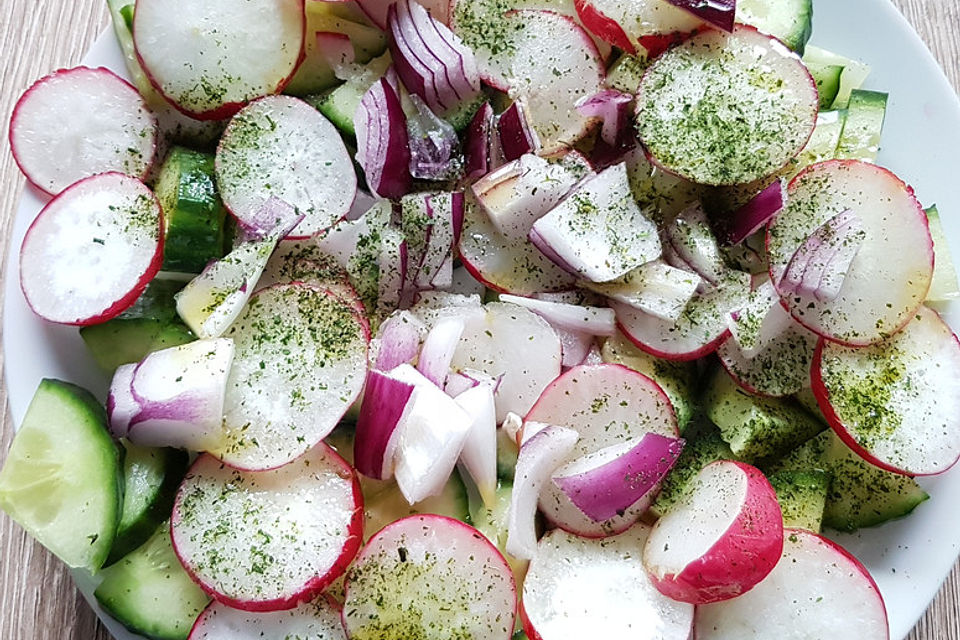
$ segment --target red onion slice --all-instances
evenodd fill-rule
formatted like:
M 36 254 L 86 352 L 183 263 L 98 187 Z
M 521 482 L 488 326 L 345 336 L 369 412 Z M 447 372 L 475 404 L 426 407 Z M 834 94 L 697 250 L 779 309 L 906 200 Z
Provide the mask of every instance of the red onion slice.
M 130 421 L 140 410 L 140 406 L 132 392 L 132 384 L 137 363 L 123 364 L 116 369 L 109 389 L 106 406 L 109 420 L 110 433 L 117 438 L 126 437 L 129 429 Z
M 711 228 L 707 216 L 700 203 L 695 203 L 683 211 L 665 226 L 665 234 L 672 249 L 681 260 L 705 280 L 715 286 L 722 280 L 727 270 L 718 246 L 717 240 Z
M 541 429 L 521 446 L 516 466 L 512 498 L 508 513 L 508 535 L 506 545 L 506 551 L 515 558 L 529 560 L 535 556 L 537 547 L 535 520 L 540 492 L 553 473 L 572 451 L 579 438 L 578 432 L 568 428 L 550 425 Z
M 464 391 L 454 398 L 456 402 L 470 417 L 472 422 L 460 455 L 461 463 L 476 485 L 485 506 L 492 508 L 496 503 L 497 474 L 496 413 L 494 394 L 494 383 L 480 384 Z
M 562 358 L 561 363 L 564 368 L 568 369 L 581 364 L 587 357 L 591 349 L 596 346 L 594 336 L 589 333 L 577 332 L 554 327 L 557 334 L 560 339 Z
M 407 260 L 407 246 L 403 234 L 398 230 L 388 226 L 381 231 L 381 247 L 378 259 L 378 271 L 379 275 L 377 285 L 378 294 L 377 305 L 378 312 L 385 314 L 390 313 L 396 309 L 400 302 L 408 267 Z
M 465 177 L 467 181 L 473 181 L 485 175 L 495 167 L 491 166 L 489 151 L 495 126 L 495 115 L 489 102 L 485 102 L 476 112 L 467 129 L 465 137 Z
M 799 246 L 789 262 L 780 282 L 781 292 L 813 295 L 819 301 L 828 301 L 836 298 L 853 261 L 866 237 L 866 231 L 860 218 L 851 210 L 844 210 L 820 226 Z
M 587 517 L 596 522 L 603 522 L 623 513 L 633 505 L 657 491 L 661 481 L 674 465 L 684 445 L 684 440 L 647 432 L 639 439 L 613 446 L 575 460 L 558 469 L 552 476 L 553 481 Z
M 685 10 L 703 21 L 729 33 L 734 29 L 736 14 L 736 0 L 666 0 L 671 4 Z
M 461 317 L 453 316 L 443 318 L 434 325 L 427 335 L 421 350 L 417 367 L 418 371 L 425 377 L 440 388 L 444 387 L 454 353 L 465 328 L 465 320 Z
M 615 334 L 616 328 L 615 314 L 612 309 L 601 307 L 594 307 L 527 298 L 505 294 L 500 294 L 501 302 L 512 303 L 526 308 L 541 316 L 554 327 L 595 336 L 611 336 Z
M 381 325 L 375 367 L 379 371 L 389 371 L 404 363 L 412 363 L 419 355 L 421 343 L 427 331 L 426 326 L 415 316 L 408 311 L 400 311 L 390 317 Z
M 405 116 L 397 92 L 385 77 L 375 82 L 363 97 L 354 117 L 358 149 L 356 159 L 364 171 L 368 185 L 374 194 L 387 198 L 398 198 L 408 192 L 411 186 L 409 141 Z
M 529 153 L 534 154 L 542 147 L 537 133 L 530 124 L 523 101 L 517 99 L 498 118 L 497 123 L 500 145 L 506 161 L 511 161 Z
M 739 244 L 759 231 L 778 213 L 782 210 L 786 202 L 786 180 L 778 179 L 758 194 L 747 203 L 731 215 L 725 224 L 725 228 L 721 240 L 727 246 Z
M 625 136 L 630 136 L 633 96 L 613 89 L 606 89 L 578 101 L 574 107 L 584 116 L 599 118 L 602 122 L 601 139 L 613 149 L 620 149 L 623 145 Z
M 391 374 L 371 369 L 367 375 L 363 398 L 355 428 L 354 451 L 354 466 L 360 474 L 379 480 L 387 480 L 393 476 L 394 454 L 397 445 L 396 432 L 404 417 L 409 411 L 414 388 L 413 384 L 400 379 Z

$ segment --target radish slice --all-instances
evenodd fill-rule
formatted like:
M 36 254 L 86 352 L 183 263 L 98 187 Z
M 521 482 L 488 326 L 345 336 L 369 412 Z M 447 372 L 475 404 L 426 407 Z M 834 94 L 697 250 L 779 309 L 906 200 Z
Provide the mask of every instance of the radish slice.
M 702 21 L 665 0 L 576 0 L 576 11 L 586 28 L 603 40 L 631 54 L 646 53 L 651 37 L 655 42 L 662 36 L 669 36 L 676 33 L 682 34 L 692 32 L 703 25 Z M 649 52 L 649 57 L 655 57 L 658 52 Z
M 381 324 L 379 338 L 375 340 L 376 346 L 372 347 L 376 354 L 375 369 L 382 371 L 389 371 L 403 363 L 411 363 L 416 360 L 420 351 L 420 346 L 427 332 L 426 326 L 415 316 L 408 311 L 399 311 Z
M 247 611 L 273 611 L 292 608 L 315 597 L 346 570 L 362 543 L 363 502 L 358 480 L 349 465 L 327 445 L 321 443 L 293 462 L 273 470 L 255 472 L 235 470 L 209 455 L 200 456 L 190 469 L 178 490 L 171 521 L 172 538 L 176 554 L 191 577 L 208 593 L 226 606 Z
M 557 334 L 560 339 L 562 348 L 562 366 L 567 369 L 581 364 L 595 344 L 595 336 L 591 335 L 593 334 L 567 330 L 559 327 L 554 327 Z
M 662 593 L 678 601 L 699 604 L 728 600 L 747 592 L 767 576 L 778 562 L 783 548 L 782 516 L 774 489 L 757 468 L 739 462 L 721 461 L 705 466 L 695 478 L 690 493 L 656 523 L 644 547 L 643 560 L 654 586 Z
M 257 213 L 258 225 L 266 217 L 273 218 L 275 226 L 269 235 L 262 239 L 243 242 L 222 259 L 212 262 L 196 277 L 175 295 L 177 311 L 182 320 L 201 338 L 215 338 L 223 334 L 242 312 L 279 240 L 298 224 L 302 218 L 285 202 L 272 198 L 263 205 L 264 213 Z
M 346 297 L 353 297 L 359 299 L 356 292 L 349 283 L 348 273 L 333 257 L 323 252 L 312 241 L 280 241 L 270 258 L 256 285 L 257 290 L 276 284 L 298 282 L 335 289 Z
M 552 480 L 560 489 L 587 517 L 596 522 L 609 520 L 624 512 L 649 494 L 658 492 L 661 481 L 674 465 L 684 445 L 684 440 L 647 432 L 638 439 L 604 449 L 570 462 L 553 473 Z
M 502 294 L 499 297 L 501 302 L 514 304 L 526 308 L 547 320 L 552 326 L 568 331 L 581 333 L 593 336 L 612 336 L 616 331 L 614 312 L 608 308 L 584 306 Z
M 105 68 L 78 68 L 58 71 L 35 82 L 16 103 L 10 123 L 10 145 L 18 166 L 32 184 L 51 195 L 57 194 L 77 181 L 100 173 L 117 172 L 143 179 L 155 161 L 158 137 L 158 124 L 137 90 L 127 82 Z
M 705 212 L 700 203 L 695 203 L 676 216 L 673 220 L 666 224 L 665 233 L 671 249 L 682 262 L 711 284 L 715 286 L 722 280 L 727 270 L 716 239 L 711 228 Z
M 218 186 L 225 205 L 243 226 L 251 226 L 256 215 L 269 199 L 278 198 L 292 205 L 305 218 L 290 233 L 291 238 L 304 238 L 329 228 L 346 215 L 357 193 L 356 173 L 338 130 L 318 111 L 301 100 L 287 96 L 269 96 L 252 102 L 232 119 L 220 141 L 216 156 L 216 174 Z
M 782 557 L 768 577 L 748 593 L 732 600 L 698 607 L 696 613 L 696 640 L 801 640 L 833 637 L 889 639 L 889 631 L 885 606 L 877 585 L 863 565 L 837 544 L 808 531 L 797 529 L 786 529 Z
M 660 260 L 655 260 L 640 266 L 619 279 L 606 283 L 594 283 L 587 281 L 580 281 L 580 286 L 662 320 L 676 322 L 692 299 L 703 281 L 699 275 L 690 271 L 673 267 Z
M 20 250 L 20 284 L 30 309 L 43 319 L 61 324 L 84 325 L 99 323 L 113 318 L 134 303 L 161 267 L 163 251 L 163 211 L 153 193 L 140 180 L 117 173 L 107 173 L 84 179 L 67 188 L 44 207 L 27 231 Z
M 701 0 L 667 0 L 671 4 L 685 10 L 703 21 L 729 33 L 734 29 L 736 9 L 736 0 L 715 0 L 705 3 Z
M 717 287 L 695 296 L 686 306 L 676 322 L 666 321 L 618 302 L 610 303 L 616 314 L 619 328 L 637 347 L 655 356 L 672 360 L 694 360 L 714 352 L 729 335 L 729 331 L 726 319 L 731 312 L 742 307 L 750 294 L 750 275 L 737 271 L 729 271 Z
M 505 160 L 509 162 L 517 159 L 526 154 L 536 154 L 542 146 L 536 131 L 532 129 L 528 119 L 527 110 L 523 101 L 518 99 L 513 102 L 497 119 L 497 127 L 499 135 L 500 144 Z
M 355 128 L 357 135 L 357 161 L 363 169 L 367 183 L 374 194 L 386 198 L 398 198 L 410 191 L 412 179 L 410 172 L 411 156 L 407 123 L 397 91 L 386 78 L 381 78 L 372 85 L 362 98 L 354 116 Z
M 460 454 L 460 462 L 473 480 L 484 504 L 491 508 L 496 502 L 497 476 L 497 427 L 494 391 L 497 382 L 491 380 L 487 383 L 479 383 L 454 396 L 456 403 L 471 419 L 471 425 Z
M 925 307 L 921 307 L 906 328 L 886 341 L 866 348 L 852 348 L 821 340 L 815 355 L 812 374 L 814 394 L 828 421 L 844 442 L 867 461 L 885 470 L 908 475 L 931 475 L 941 473 L 952 467 L 960 457 L 960 397 L 957 393 L 957 380 L 960 373 L 960 343 L 937 313 Z
M 224 413 L 225 441 L 213 454 L 232 466 L 243 469 L 268 469 L 287 463 L 311 448 L 332 430 L 361 392 L 366 368 L 368 333 L 366 324 L 351 306 L 326 290 L 295 283 L 275 286 L 256 293 L 225 335 L 234 339 L 236 351 L 228 385 Z
M 530 564 L 524 584 L 521 611 L 524 630 L 531 640 L 580 640 L 591 637 L 628 638 L 635 640 L 686 640 L 690 639 L 694 610 L 691 605 L 674 601 L 656 591 L 647 576 L 638 551 L 645 544 L 650 528 L 643 524 L 637 524 L 624 533 L 603 539 L 582 538 L 558 529 L 549 532 L 540 540 L 537 553 Z
M 525 423 L 561 424 L 577 431 L 581 438 L 565 462 L 569 462 L 625 442 L 634 442 L 649 432 L 674 439 L 678 436 L 677 422 L 671 403 L 660 387 L 646 376 L 619 365 L 606 364 L 572 368 L 548 387 L 525 418 Z M 556 484 L 550 482 L 540 496 L 540 508 L 550 521 L 564 529 L 581 535 L 594 536 L 611 535 L 625 530 L 638 520 L 654 497 L 649 493 L 621 514 L 601 522 L 596 522 L 584 514 Z
M 811 166 L 790 182 L 788 206 L 769 224 L 767 236 L 771 280 L 777 287 L 784 305 L 798 322 L 820 335 L 854 346 L 864 346 L 881 341 L 895 333 L 910 321 L 926 296 L 933 274 L 933 249 L 926 216 L 910 188 L 888 170 L 858 161 L 829 161 Z M 834 300 L 820 300 L 805 291 L 795 292 L 783 282 L 794 257 L 817 229 L 846 210 L 859 219 L 866 234 Z
M 468 321 L 451 364 L 455 370 L 476 369 L 494 377 L 502 377 L 502 382 L 496 390 L 497 420 L 501 422 L 508 412 L 526 414 L 545 388 L 561 373 L 561 341 L 548 323 L 533 313 L 517 306 L 500 303 L 491 303 L 486 305 L 484 314 Z
M 417 365 L 418 371 L 439 388 L 443 388 L 450 369 L 450 364 L 465 327 L 464 318 L 450 317 L 441 320 L 434 325 L 425 338 Z
M 463 637 L 489 640 L 509 640 L 513 632 L 516 607 L 516 589 L 511 569 L 499 551 L 476 529 L 456 520 L 438 515 L 415 515 L 393 522 L 371 538 L 357 558 L 347 577 L 343 621 L 349 638 L 417 638 L 423 640 L 449 640 L 452 629 Z
M 126 437 L 129 429 L 131 419 L 140 412 L 140 406 L 132 392 L 132 385 L 137 363 L 123 364 L 115 370 L 108 394 L 106 405 L 108 416 L 110 432 L 116 438 Z
M 778 179 L 733 213 L 723 224 L 722 242 L 728 246 L 738 244 L 755 234 L 765 227 L 770 220 L 782 210 L 786 203 L 787 197 L 787 189 L 786 180 Z
M 142 446 L 183 448 L 195 451 L 206 451 L 219 445 L 222 437 L 222 418 L 226 385 L 235 350 L 232 340 L 222 338 L 210 340 L 201 340 L 151 353 L 137 365 L 131 384 L 131 392 L 140 409 L 130 420 L 127 436 L 131 442 Z
M 347 640 L 341 621 L 341 606 L 328 596 L 322 596 L 313 601 L 302 604 L 291 610 L 282 612 L 267 612 L 254 615 L 236 610 L 215 601 L 203 611 L 191 630 L 188 640 L 262 640 L 266 638 L 302 638 L 306 640 Z
M 655 224 L 646 217 L 636 204 L 631 194 L 625 164 L 620 164 L 609 168 L 599 174 L 584 181 L 558 205 L 532 225 L 530 239 L 535 244 L 560 266 L 592 282 L 606 282 L 620 277 L 643 264 L 660 257 L 661 247 Z
M 304 45 L 305 17 L 303 0 L 252 0 L 239 7 L 229 0 L 138 0 L 133 27 L 137 57 L 156 89 L 181 111 L 196 118 L 216 120 L 232 116 L 249 100 L 280 91 L 294 74 L 301 58 Z
M 549 482 L 551 475 L 570 455 L 579 437 L 575 430 L 552 425 L 544 425 L 523 443 L 517 459 L 512 496 L 508 512 L 508 533 L 505 549 L 512 557 L 527 560 L 532 559 L 537 553 L 536 519 L 537 505 L 543 489 Z

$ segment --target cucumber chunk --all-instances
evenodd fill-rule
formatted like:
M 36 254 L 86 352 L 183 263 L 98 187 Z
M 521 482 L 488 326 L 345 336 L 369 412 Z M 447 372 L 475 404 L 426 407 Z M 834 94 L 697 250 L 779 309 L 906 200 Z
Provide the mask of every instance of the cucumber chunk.
M 214 155 L 191 150 L 183 147 L 173 147 L 159 171 L 155 191 L 165 215 L 166 229 L 163 269 L 169 271 L 197 274 L 212 260 L 222 257 L 224 250 L 224 232 L 226 212 L 218 193 L 214 175 Z
M 171 542 L 169 526 L 165 524 L 157 529 L 145 544 L 102 572 L 103 580 L 95 592 L 95 597 L 103 609 L 131 631 L 156 640 L 186 640 L 195 620 L 211 600 L 190 578 L 175 555 Z
M 513 482 L 514 478 L 519 449 L 515 440 L 508 435 L 503 429 L 498 429 L 497 434 L 497 476 L 499 480 L 504 481 Z
M 782 454 L 805 442 L 823 430 L 824 425 L 789 398 L 768 398 L 751 395 L 738 386 L 725 370 L 717 369 L 709 381 L 704 395 L 703 406 L 705 413 L 720 429 L 723 439 L 730 444 L 732 452 L 739 460 L 750 461 Z
M 697 475 L 706 465 L 717 461 L 735 459 L 730 447 L 722 438 L 716 427 L 707 421 L 692 424 L 684 434 L 686 445 L 673 468 L 663 481 L 660 493 L 649 511 L 656 517 L 661 517 L 686 496 L 693 487 L 693 482 Z
M 635 94 L 638 89 L 644 73 L 649 66 L 649 61 L 643 57 L 623 53 L 609 69 L 605 81 L 607 87 L 631 94 Z
M 829 108 L 836 109 L 843 109 L 847 107 L 853 90 L 860 89 L 871 71 L 869 65 L 831 52 L 814 46 L 807 46 L 803 55 L 803 61 L 808 67 L 812 65 L 831 66 L 842 66 L 844 70 L 841 76 L 840 87 L 834 102 Z
M 102 566 L 113 543 L 120 517 L 123 494 L 123 481 L 120 452 L 107 432 L 107 417 L 104 408 L 88 391 L 66 382 L 45 378 L 40 384 L 29 406 L 20 429 L 15 436 L 5 464 L 0 472 L 0 507 L 33 537 L 72 568 L 82 568 L 94 572 Z
M 935 268 L 933 278 L 927 300 L 933 302 L 941 302 L 950 300 L 960 297 L 960 283 L 958 279 L 957 272 L 941 221 L 937 207 L 934 205 L 925 211 L 934 245 L 935 259 Z
M 367 540 L 387 525 L 408 516 L 419 514 L 430 514 L 446 516 L 465 522 L 470 523 L 470 510 L 466 488 L 459 474 L 455 472 L 449 478 L 441 493 L 427 498 L 413 505 L 408 504 L 396 483 L 379 483 L 374 481 L 362 483 L 364 491 L 364 507 L 365 513 L 364 536 Z
M 813 0 L 738 0 L 736 5 L 737 21 L 756 27 L 761 32 L 777 37 L 793 50 L 801 54 L 812 34 Z
M 515 558 L 506 552 L 506 545 L 508 534 L 509 509 L 512 498 L 513 486 L 512 482 L 501 481 L 497 487 L 495 503 L 491 506 L 485 506 L 479 496 L 471 497 L 470 506 L 470 512 L 472 523 L 500 552 L 506 560 L 512 571 L 519 590 L 522 586 L 524 577 L 528 567 L 528 561 Z
M 390 53 L 386 53 L 368 62 L 365 68 L 364 72 L 355 76 L 326 95 L 308 100 L 344 134 L 355 137 L 354 116 L 362 98 L 372 85 L 376 81 L 385 73 L 391 62 Z
M 170 517 L 177 488 L 187 469 L 189 458 L 186 452 L 168 448 L 142 447 L 123 440 L 126 453 L 124 460 L 124 500 L 116 538 L 106 564 L 112 564 L 143 544 L 156 530 L 159 525 Z
M 819 95 L 821 109 L 829 109 L 833 105 L 840 90 L 842 74 L 845 68 L 839 65 L 831 65 L 815 63 L 808 63 L 807 67 L 813 77 L 817 87 Z
M 783 514 L 784 528 L 799 528 L 819 533 L 821 530 L 825 506 L 829 490 L 830 478 L 829 474 L 821 470 L 799 470 L 795 471 L 784 471 L 773 474 L 768 478 L 776 493 Z
M 914 479 L 882 470 L 867 463 L 846 446 L 832 430 L 827 430 L 798 448 L 782 459 L 766 466 L 764 470 L 770 474 L 786 471 L 819 469 L 831 474 L 832 479 L 830 491 L 827 498 L 823 522 L 824 526 L 842 531 L 851 532 L 861 528 L 875 526 L 896 518 L 905 516 L 930 497 Z
M 838 145 L 836 157 L 840 159 L 854 159 L 872 163 L 876 162 L 887 108 L 888 94 L 870 91 L 854 90 L 850 96 L 846 120 Z

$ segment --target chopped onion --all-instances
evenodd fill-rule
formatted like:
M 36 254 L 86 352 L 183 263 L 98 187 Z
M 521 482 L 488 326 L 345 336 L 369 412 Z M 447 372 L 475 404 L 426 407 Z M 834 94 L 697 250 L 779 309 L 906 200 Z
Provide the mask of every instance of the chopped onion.
M 541 300 L 505 294 L 500 294 L 501 302 L 511 303 L 527 308 L 547 320 L 552 326 L 570 331 L 596 336 L 613 336 L 616 330 L 616 322 L 615 315 L 612 309 L 601 307 L 592 307 Z
M 334 32 L 316 32 L 316 39 L 317 48 L 333 71 L 336 78 L 343 81 L 356 77 L 362 72 L 356 63 L 354 48 L 347 34 Z
M 451 316 L 443 318 L 434 325 L 427 335 L 420 353 L 417 369 L 425 377 L 440 388 L 444 387 L 446 380 L 455 351 L 465 328 L 465 322 L 462 317 Z
M 408 268 L 407 259 L 407 247 L 403 233 L 392 227 L 382 229 L 381 236 L 381 249 L 378 259 L 379 274 L 378 285 L 378 310 L 384 314 L 392 312 L 399 305 Z
M 550 425 L 539 431 L 521 446 L 517 460 L 512 497 L 508 513 L 508 535 L 505 548 L 508 553 L 518 559 L 531 559 L 536 555 L 537 543 L 535 521 L 540 492 L 553 473 L 565 460 L 572 451 L 579 438 L 578 432 L 568 428 Z
M 392 477 L 394 468 L 394 455 L 398 441 L 396 437 L 397 431 L 404 417 L 411 409 L 414 385 L 392 374 L 370 369 L 367 374 L 363 397 L 355 427 L 354 452 L 354 466 L 360 474 L 379 480 L 387 480 Z
M 534 154 L 542 147 L 537 133 L 531 126 L 528 120 L 524 103 L 518 99 L 513 102 L 498 118 L 497 123 L 500 144 L 505 161 L 511 161 L 529 153 Z
M 665 228 L 668 243 L 679 259 L 705 280 L 715 286 L 722 280 L 727 269 L 720 252 L 716 238 L 711 228 L 705 212 L 699 203 L 695 203 L 676 216 Z
M 701 20 L 729 33 L 734 29 L 736 14 L 736 0 L 666 0 L 671 4 L 687 11 Z
M 580 365 L 588 355 L 592 347 L 596 347 L 594 336 L 589 333 L 571 331 L 561 328 L 553 327 L 560 339 L 562 359 L 561 362 L 562 367 L 569 368 Z
M 594 94 L 580 99 L 575 105 L 578 112 L 584 116 L 599 118 L 602 122 L 601 139 L 612 148 L 617 148 L 623 145 L 625 137 L 629 138 L 631 134 L 631 123 L 633 96 L 613 89 L 606 89 Z
M 458 140 L 456 132 L 450 124 L 436 115 L 418 95 L 412 93 L 409 97 L 413 108 L 407 114 L 407 127 L 410 149 L 410 173 L 415 178 L 438 181 L 455 179 L 460 175 L 461 163 L 457 148 Z
M 661 260 L 657 260 L 645 264 L 617 280 L 607 283 L 579 282 L 580 286 L 627 305 L 645 313 L 670 322 L 675 322 L 680 316 L 703 282 L 699 275 L 691 271 L 674 267 Z
M 508 437 L 515 442 L 519 446 L 521 441 L 521 437 L 523 426 L 523 421 L 522 417 L 515 413 L 511 412 L 507 412 L 501 427 Z
M 141 409 L 132 392 L 132 384 L 137 363 L 131 363 L 119 366 L 114 373 L 108 394 L 106 406 L 108 415 L 110 431 L 113 436 L 117 438 L 126 437 L 129 429 L 130 421 Z
M 412 363 L 417 357 L 420 351 L 420 345 L 427 331 L 426 327 L 421 320 L 408 311 L 400 311 L 390 316 L 381 326 L 379 344 L 374 367 L 381 371 L 389 371 L 403 363 Z
M 495 137 L 495 115 L 489 102 L 485 102 L 474 115 L 467 129 L 465 137 L 466 158 L 465 177 L 468 181 L 473 181 L 485 175 L 495 167 L 491 166 L 490 152 L 491 138 Z
M 604 363 L 600 347 L 594 342 L 585 357 L 579 364 L 579 366 L 588 366 L 599 365 Z
M 365 172 L 367 183 L 373 193 L 386 198 L 398 198 L 408 192 L 411 186 L 409 141 L 405 116 L 397 92 L 385 77 L 375 82 L 362 98 L 354 119 L 358 148 L 356 159 Z
M 758 194 L 742 207 L 732 214 L 726 222 L 722 240 L 725 245 L 736 245 L 755 234 L 761 229 L 778 213 L 782 210 L 786 202 L 786 182 L 782 179 L 778 179 Z
M 794 323 L 790 315 L 780 304 L 780 297 L 769 279 L 765 279 L 751 293 L 746 304 L 729 315 L 728 324 L 733 338 L 737 343 L 743 356 L 748 359 L 753 359 Z
M 621 514 L 644 498 L 649 497 L 657 490 L 661 481 L 674 465 L 684 445 L 684 440 L 647 432 L 641 438 L 613 446 L 577 459 L 563 466 L 553 474 L 552 479 L 557 486 L 587 517 L 596 522 L 602 522 Z
M 781 292 L 812 295 L 821 302 L 833 300 L 838 296 L 851 265 L 866 237 L 866 232 L 861 219 L 849 208 L 838 214 L 816 229 L 796 250 L 783 274 L 779 288 Z
M 493 384 L 480 384 L 464 391 L 454 398 L 457 404 L 470 416 L 472 423 L 460 455 L 460 461 L 474 482 L 484 503 L 488 508 L 492 508 L 496 502 L 497 475 L 496 412 Z

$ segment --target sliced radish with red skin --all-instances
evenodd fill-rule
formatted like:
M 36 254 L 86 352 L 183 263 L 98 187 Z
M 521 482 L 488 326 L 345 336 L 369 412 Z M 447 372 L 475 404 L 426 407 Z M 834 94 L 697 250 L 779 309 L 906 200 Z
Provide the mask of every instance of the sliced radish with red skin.
M 780 293 L 783 303 L 797 321 L 812 331 L 831 340 L 855 346 L 864 346 L 881 341 L 903 328 L 913 317 L 927 295 L 933 272 L 933 246 L 926 217 L 911 188 L 889 171 L 871 164 L 853 160 L 834 160 L 813 165 L 796 177 L 788 187 L 788 205 L 769 223 L 766 240 L 770 263 L 770 276 Z M 861 220 L 866 235 L 834 300 L 821 301 L 811 294 L 787 292 L 781 284 L 789 263 L 798 249 L 816 229 L 845 209 Z
M 359 395 L 365 378 L 369 332 L 367 325 L 350 304 L 324 289 L 296 283 L 274 286 L 255 293 L 241 315 L 224 335 L 233 338 L 236 351 L 228 385 L 224 411 L 225 442 L 213 453 L 232 466 L 243 469 L 269 469 L 285 464 L 307 451 L 328 434 Z
M 936 312 L 922 306 L 904 329 L 884 342 L 864 348 L 851 348 L 821 339 L 815 354 L 812 375 L 814 394 L 829 423 L 844 442 L 867 461 L 885 470 L 906 475 L 935 475 L 949 470 L 960 457 L 960 396 L 957 391 L 960 374 L 960 342 Z
M 370 539 L 349 571 L 346 582 L 343 621 L 348 637 L 355 639 L 393 638 L 417 638 L 423 640 L 448 640 L 455 629 L 462 637 L 489 640 L 509 640 L 513 632 L 516 609 L 516 587 L 511 569 L 502 555 L 479 531 L 459 521 L 439 515 L 413 515 L 388 525 Z
M 20 285 L 31 311 L 46 320 L 62 324 L 86 325 L 104 322 L 114 317 L 133 304 L 159 270 L 163 254 L 163 212 L 155 196 L 140 180 L 118 173 L 106 173 L 81 180 L 63 191 L 43 208 L 27 231 L 20 249 Z
M 365 308 L 356 290 L 350 283 L 347 272 L 334 257 L 321 251 L 313 241 L 281 241 L 268 261 L 254 289 L 259 290 L 275 284 L 286 284 L 294 282 L 300 282 L 328 289 L 346 301 L 350 302 L 359 313 L 365 313 Z
M 581 640 L 592 637 L 627 638 L 635 640 L 690 640 L 694 614 L 694 606 L 671 600 L 654 589 L 644 569 L 639 551 L 644 545 L 650 530 L 647 525 L 638 524 L 619 535 L 602 539 L 587 539 L 557 529 L 549 532 L 539 542 L 537 554 L 531 562 L 524 584 L 521 611 L 522 627 L 531 640 Z
M 595 307 L 502 294 L 499 297 L 502 302 L 514 304 L 524 307 L 538 314 L 555 327 L 592 336 L 611 336 L 615 334 L 616 330 L 614 313 L 609 309 L 602 307 Z
M 619 279 L 604 283 L 592 283 L 588 281 L 582 281 L 578 284 L 584 288 L 662 320 L 674 322 L 679 319 L 683 311 L 693 298 L 703 281 L 699 275 L 688 270 L 675 268 L 661 260 L 655 260 L 640 266 Z
M 100 173 L 117 172 L 144 179 L 155 161 L 159 131 L 157 121 L 136 89 L 126 81 L 104 68 L 77 67 L 55 72 L 35 82 L 20 98 L 14 108 L 9 131 L 11 150 L 20 169 L 32 184 L 51 195 L 56 195 L 75 182 Z
M 703 21 L 665 0 L 576 0 L 576 10 L 586 28 L 603 40 L 629 53 L 645 52 L 647 48 L 643 43 L 644 39 L 650 36 L 672 36 L 676 33 L 689 33 L 703 26 Z
M 224 204 L 243 226 L 251 225 L 257 213 L 272 196 L 292 205 L 305 218 L 290 234 L 290 238 L 305 238 L 330 228 L 349 212 L 357 192 L 357 180 L 351 159 L 337 129 L 318 111 L 301 100 L 287 96 L 267 96 L 251 103 L 234 116 L 220 141 L 216 156 L 216 177 Z
M 637 440 L 606 448 L 568 463 L 553 473 L 552 480 L 583 513 L 596 522 L 602 522 L 617 516 L 649 494 L 657 492 L 661 481 L 674 465 L 683 448 L 684 440 L 647 432 Z
M 640 349 L 655 356 L 672 360 L 694 360 L 714 352 L 730 335 L 726 319 L 729 313 L 741 307 L 746 301 L 750 291 L 750 275 L 737 271 L 729 271 L 718 287 L 696 295 L 684 308 L 676 322 L 670 322 L 642 312 L 620 302 L 610 302 L 617 315 L 618 328 Z
M 578 431 L 580 439 L 565 463 L 625 442 L 632 442 L 650 432 L 674 439 L 678 436 L 677 420 L 672 405 L 660 386 L 646 376 L 616 364 L 574 367 L 558 378 L 546 389 L 526 416 L 524 421 L 561 425 Z M 571 532 L 592 537 L 599 537 L 624 531 L 637 521 L 652 501 L 654 492 L 649 492 L 620 515 L 598 523 L 586 516 L 554 483 L 548 483 L 540 497 L 540 509 L 552 523 Z
M 209 455 L 201 455 L 189 470 L 177 493 L 170 525 L 174 549 L 187 572 L 209 594 L 227 606 L 248 611 L 274 611 L 292 608 L 313 598 L 346 571 L 361 545 L 363 521 L 363 500 L 358 480 L 350 466 L 328 446 L 321 443 L 293 462 L 273 470 L 252 472 L 233 469 Z
M 212 602 L 201 614 L 193 626 L 188 640 L 262 640 L 266 638 L 299 638 L 303 640 L 348 640 L 341 621 L 341 606 L 327 594 L 311 602 L 304 603 L 291 610 L 280 612 L 265 612 L 253 614 L 236 610 L 216 601 Z
M 696 640 L 806 640 L 810 638 L 868 638 L 872 640 L 889 640 L 889 632 L 886 609 L 878 587 L 864 566 L 839 545 L 814 533 L 799 529 L 785 529 L 782 557 L 768 577 L 748 593 L 728 601 L 697 607 L 695 623 Z
M 678 601 L 699 604 L 728 600 L 747 592 L 767 576 L 778 562 L 783 548 L 783 530 L 781 510 L 774 490 L 761 471 L 747 464 L 731 461 L 720 461 L 708 465 L 696 476 L 691 493 L 656 523 L 644 547 L 643 560 L 654 586 L 662 593 Z
M 816 335 L 792 320 L 778 303 L 774 313 L 783 313 L 790 321 L 780 333 L 773 337 L 756 353 L 748 358 L 732 337 L 719 346 L 717 354 L 723 366 L 738 385 L 749 393 L 766 396 L 779 397 L 791 395 L 810 387 L 810 372 L 818 339 Z
M 229 0 L 138 0 L 133 28 L 137 56 L 155 88 L 178 109 L 195 118 L 217 120 L 233 116 L 246 102 L 265 95 L 279 92 L 293 76 L 303 56 L 306 22 L 303 0 L 252 0 L 239 6 Z

